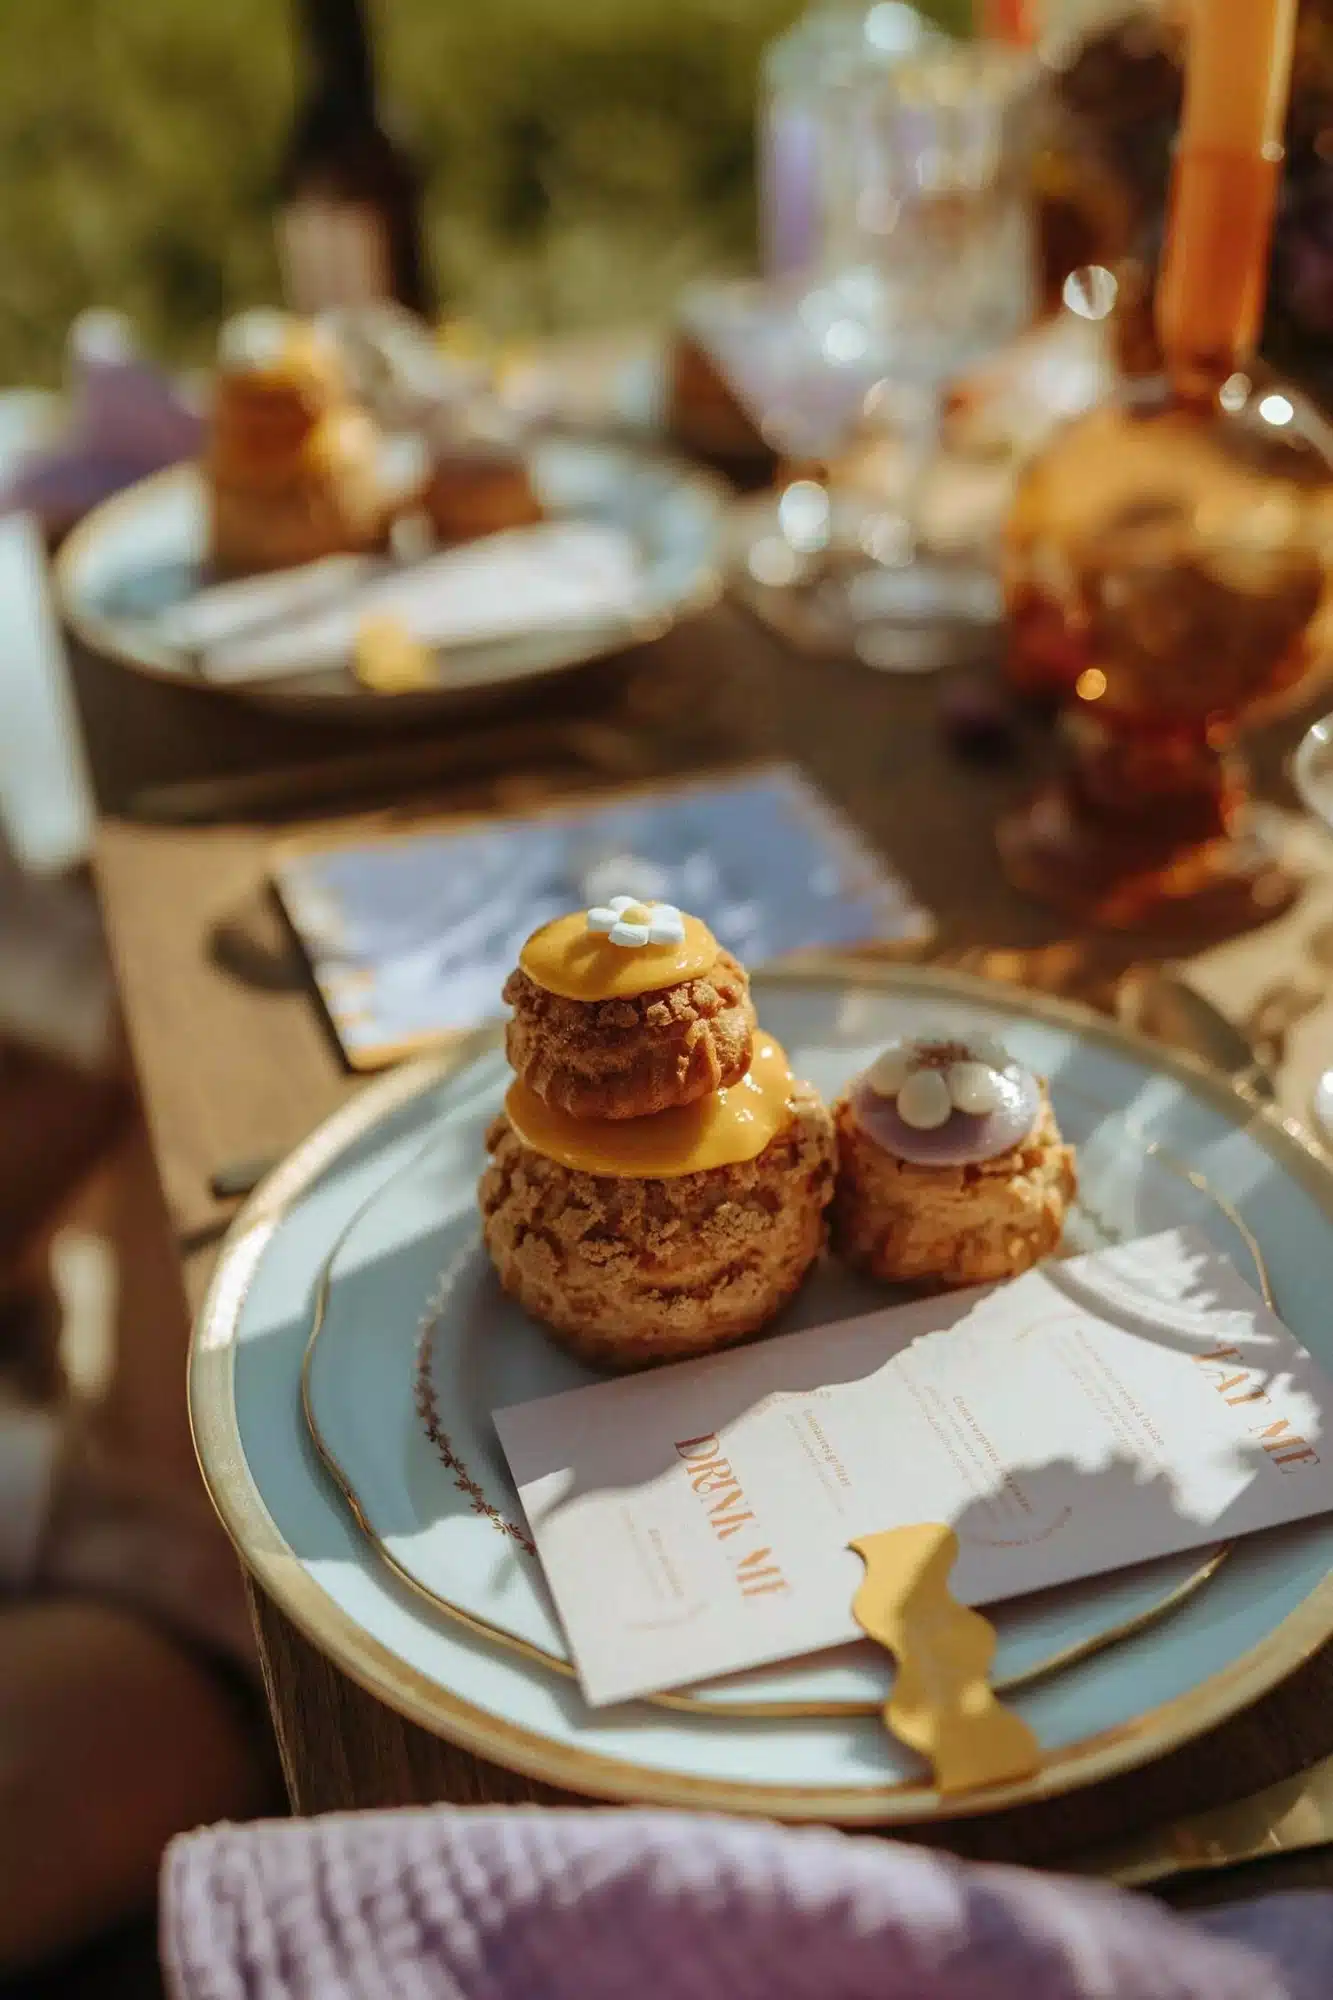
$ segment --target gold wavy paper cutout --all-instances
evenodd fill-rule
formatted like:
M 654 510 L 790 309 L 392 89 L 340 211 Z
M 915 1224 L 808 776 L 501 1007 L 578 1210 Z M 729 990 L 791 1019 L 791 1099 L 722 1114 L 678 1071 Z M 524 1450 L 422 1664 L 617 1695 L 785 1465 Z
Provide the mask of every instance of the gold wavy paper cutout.
M 958 1536 L 948 1524 L 923 1522 L 855 1539 L 849 1546 L 865 1561 L 866 1573 L 853 1602 L 853 1614 L 867 1636 L 885 1648 L 898 1664 L 893 1691 L 882 1713 L 889 1732 L 930 1762 L 940 1794 L 958 1793 L 1029 1777 L 1041 1768 L 1042 1752 L 1032 1728 L 997 1699 L 987 1677 L 999 1642 L 994 1628 L 980 1612 L 960 1604 L 951 1593 L 948 1580 L 959 1552 Z

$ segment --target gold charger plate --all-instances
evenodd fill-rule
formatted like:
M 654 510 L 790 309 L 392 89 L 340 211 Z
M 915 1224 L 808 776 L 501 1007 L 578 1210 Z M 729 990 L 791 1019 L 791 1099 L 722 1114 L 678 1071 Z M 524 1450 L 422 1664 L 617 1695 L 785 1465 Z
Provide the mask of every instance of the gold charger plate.
M 330 1339 L 330 1308 L 343 1259 L 379 1204 L 402 1205 L 430 1157 L 429 1139 L 353 1216 L 319 1269 L 301 1376 L 302 1411 L 315 1449 L 371 1547 L 397 1578 L 445 1615 L 502 1648 L 569 1680 L 577 1680 L 541 1583 L 536 1549 L 520 1517 L 519 1503 L 489 1434 L 490 1408 L 599 1379 L 596 1372 L 555 1351 L 514 1305 L 498 1297 L 478 1231 L 466 1232 L 419 1320 L 402 1319 L 393 1350 L 375 1361 L 407 1372 L 409 1330 L 414 1334 L 414 1400 L 421 1428 L 453 1487 L 467 1499 L 477 1556 L 471 1604 L 460 1601 L 459 1551 L 455 1545 L 424 1562 L 419 1552 L 395 1553 L 394 1502 L 377 1501 L 374 1471 L 402 1452 L 400 1410 L 392 1400 L 382 1412 L 353 1390 L 339 1395 L 340 1341 L 361 1345 L 360 1323 L 344 1316 Z M 1178 1609 L 1211 1580 L 1231 1550 L 1227 1542 L 1150 1566 L 1143 1576 L 1104 1578 L 1059 1595 L 1054 1634 L 1050 1605 L 1036 1597 L 1005 1608 L 991 1687 L 1006 1697 L 1134 1637 Z M 706 1688 L 644 1696 L 650 1705 L 735 1721 L 880 1717 L 891 1689 L 890 1665 L 866 1644 L 800 1665 L 743 1676 Z M 1140 1169 L 1174 1177 L 1216 1207 L 1223 1241 L 1234 1231 L 1236 1249 L 1270 1306 L 1271 1286 L 1259 1247 L 1230 1206 L 1179 1161 L 1124 1134 L 1143 1156 Z M 493 1537 L 529 1558 L 529 1599 L 516 1618 L 488 1600 Z M 1125 1238 L 1083 1199 L 1078 1200 L 1065 1235 L 1069 1252 L 1107 1247 Z M 492 1380 L 485 1366 L 500 1344 L 515 1352 L 532 1346 L 554 1379 Z M 849 1303 L 817 1278 L 802 1295 L 801 1319 L 846 1317 Z M 500 1056 L 503 1035 L 477 1035 L 461 1068 Z M 341 1445 L 319 1419 L 321 1377 L 328 1382 L 332 1412 L 343 1421 Z M 416 1539 L 429 1538 L 438 1484 L 427 1479 Z M 1111 1122 L 1114 1110 L 1073 1092 L 1080 1116 Z M 868 1310 L 883 1302 L 882 1290 L 866 1284 L 857 1303 Z M 865 1683 L 865 1693 L 836 1692 L 849 1681 Z M 463 1297 L 465 1275 L 482 1293 Z M 524 1565 L 510 1568 L 521 1586 Z M 468 1408 L 480 1392 L 485 1406 Z
M 191 1350 L 191 1406 L 201 1461 L 213 1496 L 247 1563 L 290 1617 L 356 1679 L 408 1716 L 489 1759 L 585 1795 L 853 1823 L 907 1824 L 1037 1800 L 1125 1771 L 1211 1727 L 1296 1667 L 1333 1631 L 1328 1530 L 1317 1525 L 1264 1554 L 1268 1610 L 1248 1612 L 1225 1657 L 1204 1642 L 1222 1592 L 1232 1613 L 1252 1599 L 1251 1551 L 1241 1547 L 1199 1598 L 1209 1617 L 1187 1604 L 1161 1628 L 1057 1678 L 1056 1689 L 1079 1688 L 1087 1725 L 1050 1740 L 1041 1772 L 1032 1781 L 946 1802 L 910 1774 L 888 1784 L 875 1774 L 873 1722 L 731 1721 L 637 1710 L 593 1715 L 539 1670 L 409 1600 L 356 1537 L 300 1437 L 299 1388 L 312 1291 L 336 1234 L 422 1137 L 420 1114 L 438 1115 L 431 1093 L 460 1088 L 457 1063 L 420 1064 L 377 1083 L 297 1151 L 248 1204 L 229 1239 Z M 1278 1307 L 1317 1353 L 1323 1338 L 1317 1271 L 1333 1249 L 1333 1177 L 1296 1130 L 1197 1065 L 1070 1004 L 945 972 L 859 964 L 832 971 L 765 974 L 756 984 L 763 1011 L 813 1009 L 806 1037 L 786 1019 L 782 1039 L 803 1055 L 823 1036 L 846 1052 L 943 1006 L 964 1020 L 981 1015 L 1051 1069 L 1073 1061 L 1099 1101 L 1120 1099 L 1150 1124 L 1153 1144 L 1183 1139 L 1214 1181 L 1263 1243 Z M 1145 1696 L 1119 1709 L 1105 1679 L 1130 1672 Z M 1275 1243 L 1265 1233 L 1275 1211 L 1289 1218 Z

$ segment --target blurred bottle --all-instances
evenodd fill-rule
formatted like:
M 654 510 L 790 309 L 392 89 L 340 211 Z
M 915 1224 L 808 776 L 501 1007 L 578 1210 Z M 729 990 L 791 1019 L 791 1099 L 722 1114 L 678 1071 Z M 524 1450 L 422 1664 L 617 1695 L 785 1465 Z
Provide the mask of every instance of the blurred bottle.
M 292 308 L 302 314 L 390 299 L 426 315 L 434 305 L 422 239 L 420 169 L 403 143 L 387 129 L 377 109 L 371 36 L 361 0 L 297 0 L 297 15 L 308 75 L 280 173 L 279 249 L 285 295 Z

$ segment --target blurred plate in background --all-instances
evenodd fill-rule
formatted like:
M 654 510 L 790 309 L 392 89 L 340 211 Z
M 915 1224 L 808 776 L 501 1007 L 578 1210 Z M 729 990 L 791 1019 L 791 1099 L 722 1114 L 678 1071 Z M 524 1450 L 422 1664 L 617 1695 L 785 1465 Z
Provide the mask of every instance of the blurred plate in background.
M 711 476 L 627 444 L 549 436 L 528 446 L 528 471 L 547 517 L 617 526 L 630 534 L 641 566 L 640 595 L 632 613 L 594 625 L 530 632 L 447 649 L 439 654 L 439 687 L 390 696 L 369 691 L 348 668 L 332 667 L 228 690 L 262 704 L 352 720 L 406 718 L 539 680 L 660 636 L 682 618 L 711 605 L 719 591 L 724 489 Z M 62 611 L 72 630 L 91 649 L 151 677 L 210 687 L 197 658 L 165 635 L 162 623 L 206 586 L 206 496 L 200 470 L 190 465 L 144 481 L 97 509 L 69 536 L 56 565 Z

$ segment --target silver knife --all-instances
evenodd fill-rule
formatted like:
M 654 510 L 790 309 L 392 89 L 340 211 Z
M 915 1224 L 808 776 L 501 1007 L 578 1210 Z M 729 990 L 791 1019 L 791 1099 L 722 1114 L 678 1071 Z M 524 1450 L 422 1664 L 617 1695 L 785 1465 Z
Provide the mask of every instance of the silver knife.
M 1272 1071 L 1247 1034 L 1191 985 L 1183 968 L 1165 964 L 1133 968 L 1120 983 L 1117 993 L 1117 1012 L 1121 1022 L 1152 1038 L 1191 1053 L 1219 1070 L 1251 1097 L 1270 1102 L 1276 1094 Z
M 1111 1880 L 1124 1887 L 1147 1887 L 1182 1875 L 1226 1869 L 1278 1856 L 1333 1845 L 1333 1755 L 1294 1776 L 1238 1801 L 1205 1811 L 1075 1860 L 1068 1872 Z

